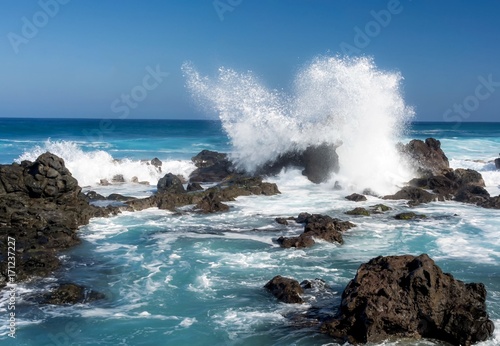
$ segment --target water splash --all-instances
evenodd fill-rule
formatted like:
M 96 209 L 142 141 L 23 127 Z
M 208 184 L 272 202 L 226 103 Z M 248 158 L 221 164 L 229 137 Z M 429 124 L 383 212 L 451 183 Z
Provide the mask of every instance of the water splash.
M 233 148 L 231 158 L 236 165 L 250 172 L 290 151 L 301 151 L 311 145 L 344 143 L 336 150 L 339 155 L 340 171 L 333 179 L 342 181 L 357 191 L 369 187 L 380 193 L 388 193 L 411 178 L 411 172 L 402 163 L 394 145 L 415 113 L 404 102 L 400 88 L 402 79 L 401 73 L 379 70 L 371 58 L 318 57 L 300 71 L 295 78 L 293 93 L 289 94 L 267 88 L 250 72 L 241 73 L 225 67 L 219 68 L 218 76 L 212 79 L 201 75 L 191 63 L 185 63 L 182 68 L 187 80 L 187 85 L 195 98 L 217 111 L 224 129 L 230 137 Z

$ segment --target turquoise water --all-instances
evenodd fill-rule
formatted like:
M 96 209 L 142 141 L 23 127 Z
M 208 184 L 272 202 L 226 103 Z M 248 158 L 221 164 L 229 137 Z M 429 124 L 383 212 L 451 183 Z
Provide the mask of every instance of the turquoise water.
M 177 214 L 155 209 L 103 219 L 95 219 L 80 229 L 82 244 L 61 255 L 65 266 L 50 278 L 35 283 L 18 285 L 16 312 L 18 327 L 15 341 L 7 336 L 5 304 L 1 306 L 0 341 L 8 345 L 335 345 L 330 339 L 283 316 L 304 314 L 309 307 L 326 307 L 325 313 L 334 313 L 342 291 L 360 264 L 378 255 L 413 254 L 428 253 L 442 269 L 465 281 L 484 282 L 488 291 L 488 310 L 497 328 L 494 339 L 484 342 L 486 346 L 500 345 L 500 211 L 483 209 L 453 202 L 433 203 L 416 208 L 415 212 L 427 214 L 428 219 L 414 222 L 399 222 L 390 217 L 406 209 L 404 201 L 382 201 L 395 209 L 387 214 L 361 218 L 346 216 L 344 212 L 358 206 L 368 206 L 382 202 L 372 196 L 365 202 L 355 203 L 343 199 L 352 190 L 333 191 L 334 181 L 319 185 L 310 184 L 297 170 L 289 170 L 269 180 L 277 183 L 282 195 L 268 197 L 241 197 L 230 203 L 230 213 L 209 215 Z M 187 175 L 193 168 L 188 159 L 202 149 L 230 151 L 230 144 L 217 121 L 116 121 L 114 130 L 104 134 L 97 141 L 82 132 L 99 128 L 99 120 L 0 120 L 0 163 L 33 158 L 48 149 L 62 156 L 81 184 L 104 193 L 118 192 L 141 196 L 152 194 L 159 175 L 140 161 L 158 157 L 164 162 L 164 170 Z M 417 123 L 410 128 L 404 139 L 434 137 L 440 139 L 453 167 L 473 167 L 483 174 L 489 191 L 497 196 L 500 192 L 500 176 L 491 161 L 500 151 L 500 124 L 463 124 L 453 130 L 453 124 Z M 343 246 L 322 242 L 309 249 L 281 249 L 272 240 L 280 236 L 302 233 L 300 225 L 282 226 L 273 222 L 276 216 L 295 216 L 300 212 L 323 213 L 354 222 L 357 226 L 346 233 Z M 71 306 L 35 306 L 26 299 L 30 294 L 46 290 L 57 279 L 87 286 L 106 294 L 106 299 L 94 303 Z M 280 304 L 261 287 L 278 273 L 300 280 L 322 278 L 331 289 L 321 294 L 316 301 L 310 294 L 302 306 Z M 134 175 L 151 182 L 152 187 L 127 183 L 104 188 L 97 185 L 98 179 L 122 172 L 127 178 Z M 441 345 L 431 341 L 384 342 L 383 345 Z

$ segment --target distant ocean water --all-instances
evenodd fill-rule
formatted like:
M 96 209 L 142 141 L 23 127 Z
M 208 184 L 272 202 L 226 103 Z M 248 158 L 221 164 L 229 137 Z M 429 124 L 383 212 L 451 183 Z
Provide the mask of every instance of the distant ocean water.
M 115 217 L 92 220 L 90 224 L 80 228 L 82 244 L 62 254 L 64 268 L 39 282 L 18 285 L 16 312 L 18 327 L 15 341 L 7 336 L 6 293 L 0 300 L 0 342 L 7 345 L 335 345 L 329 337 L 296 327 L 283 316 L 327 302 L 332 307 L 339 303 L 341 292 L 360 264 L 379 255 L 413 254 L 428 253 L 443 270 L 466 282 L 481 282 L 486 284 L 488 311 L 496 326 L 495 338 L 480 345 L 493 346 L 500 343 L 500 211 L 484 209 L 451 201 L 421 205 L 413 210 L 428 215 L 427 219 L 415 222 L 396 221 L 389 216 L 406 208 L 405 201 L 382 201 L 395 209 L 391 214 L 357 218 L 349 217 L 343 213 L 355 206 L 343 197 L 364 186 L 347 185 L 343 191 L 333 191 L 334 176 L 330 183 L 313 185 L 296 170 L 289 170 L 268 180 L 276 183 L 283 194 L 271 197 L 257 196 L 241 197 L 230 203 L 231 212 L 208 215 L 177 215 L 168 211 L 153 209 L 133 213 L 125 212 Z M 34 159 L 47 150 L 61 156 L 86 191 L 92 189 L 104 194 L 115 192 L 137 196 L 147 196 L 154 192 L 156 182 L 161 176 L 143 161 L 157 157 L 163 161 L 163 173 L 171 172 L 187 176 L 194 168 L 189 159 L 203 149 L 232 151 L 231 141 L 219 121 L 143 120 L 115 120 L 110 131 L 103 132 L 101 120 L 41 119 L 0 119 L 0 163 Z M 500 173 L 491 161 L 500 154 L 500 123 L 463 123 L 458 125 L 446 123 L 412 123 L 400 140 L 438 138 L 453 168 L 463 167 L 476 169 L 482 174 L 492 195 L 500 195 Z M 274 222 L 275 217 L 296 216 L 299 212 L 322 213 L 352 221 L 359 226 L 345 233 L 345 245 L 321 242 L 309 249 L 281 249 L 271 240 L 280 236 L 301 233 L 301 226 L 283 228 Z M 280 304 L 261 287 L 278 273 L 299 280 L 321 278 L 333 289 L 322 302 L 310 300 L 302 306 Z M 29 294 L 46 290 L 56 278 L 84 285 L 105 294 L 106 299 L 93 303 L 70 306 L 37 306 L 25 299 Z M 98 185 L 99 179 L 111 179 L 114 174 L 123 174 L 127 183 L 105 187 Z M 432 341 L 397 341 L 378 345 L 442 345 Z M 355 205 L 368 206 L 382 202 L 377 198 L 368 196 L 368 200 Z M 151 182 L 151 186 L 130 183 L 132 176 Z M 359 169 L 369 169 L 360 162 Z

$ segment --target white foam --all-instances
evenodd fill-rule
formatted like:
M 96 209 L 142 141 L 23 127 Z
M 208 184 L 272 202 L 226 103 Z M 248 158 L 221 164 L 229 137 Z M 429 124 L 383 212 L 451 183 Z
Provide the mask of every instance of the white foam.
M 197 99 L 209 103 L 219 114 L 224 129 L 231 139 L 233 149 L 231 156 L 235 164 L 251 172 L 264 163 L 292 150 L 303 150 L 310 145 L 343 143 L 338 149 L 341 170 L 339 174 L 347 179 L 358 189 L 369 187 L 381 193 L 394 191 L 396 186 L 411 178 L 409 170 L 402 165 L 395 148 L 395 144 L 405 125 L 413 115 L 413 110 L 405 105 L 400 89 L 402 77 L 399 73 L 378 70 L 371 58 L 342 59 L 337 57 L 324 57 L 315 59 L 296 76 L 293 95 L 268 89 L 251 73 L 239 73 L 231 69 L 220 67 L 217 79 L 202 77 L 190 63 L 183 64 L 183 70 L 187 77 L 187 85 Z
M 148 181 L 154 186 L 162 176 L 166 173 L 178 174 L 187 177 L 195 168 L 194 164 L 189 160 L 163 160 L 162 173 L 158 171 L 155 167 L 139 160 L 133 160 L 126 158 L 117 161 L 111 154 L 103 150 L 83 151 L 81 147 L 78 143 L 70 141 L 53 141 L 49 139 L 41 146 L 36 146 L 24 152 L 17 160 L 19 162 L 26 160 L 35 161 L 42 154 L 48 151 L 64 159 L 66 166 L 78 181 L 80 186 L 95 186 L 99 183 L 101 179 L 107 179 L 110 183 L 115 175 L 123 175 L 126 182 L 131 182 L 133 177 L 137 177 L 138 181 Z

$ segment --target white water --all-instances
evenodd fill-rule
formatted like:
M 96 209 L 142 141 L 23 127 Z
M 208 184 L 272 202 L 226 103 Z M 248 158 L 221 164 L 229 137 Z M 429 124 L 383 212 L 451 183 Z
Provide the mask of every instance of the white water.
M 133 177 L 137 177 L 139 181 L 147 181 L 154 186 L 164 174 L 169 172 L 187 177 L 195 168 L 194 164 L 189 160 L 175 160 L 163 161 L 162 172 L 160 172 L 153 166 L 144 161 L 128 159 L 116 160 L 112 155 L 107 152 L 102 150 L 84 151 L 77 143 L 69 141 L 53 141 L 49 139 L 42 146 L 38 145 L 28 151 L 26 151 L 16 160 L 19 162 L 26 160 L 34 161 L 42 154 L 48 151 L 64 159 L 66 166 L 78 181 L 80 186 L 94 186 L 98 184 L 102 178 L 111 182 L 114 176 L 121 174 L 126 182 L 131 182 Z
M 191 63 L 184 63 L 183 70 L 187 79 L 187 86 L 200 102 L 208 105 L 218 112 L 224 128 L 231 140 L 233 148 L 231 155 L 235 164 L 251 172 L 263 164 L 289 151 L 303 150 L 309 146 L 323 143 L 342 144 L 337 150 L 340 163 L 340 172 L 334 179 L 345 180 L 354 191 L 369 187 L 380 193 L 390 193 L 413 176 L 408 168 L 403 166 L 394 146 L 406 126 L 413 116 L 413 110 L 405 104 L 400 88 L 402 77 L 399 73 L 379 70 L 371 58 L 342 59 L 337 57 L 323 57 L 315 59 L 296 75 L 292 94 L 268 89 L 250 72 L 241 73 L 221 66 L 216 78 L 202 77 Z

